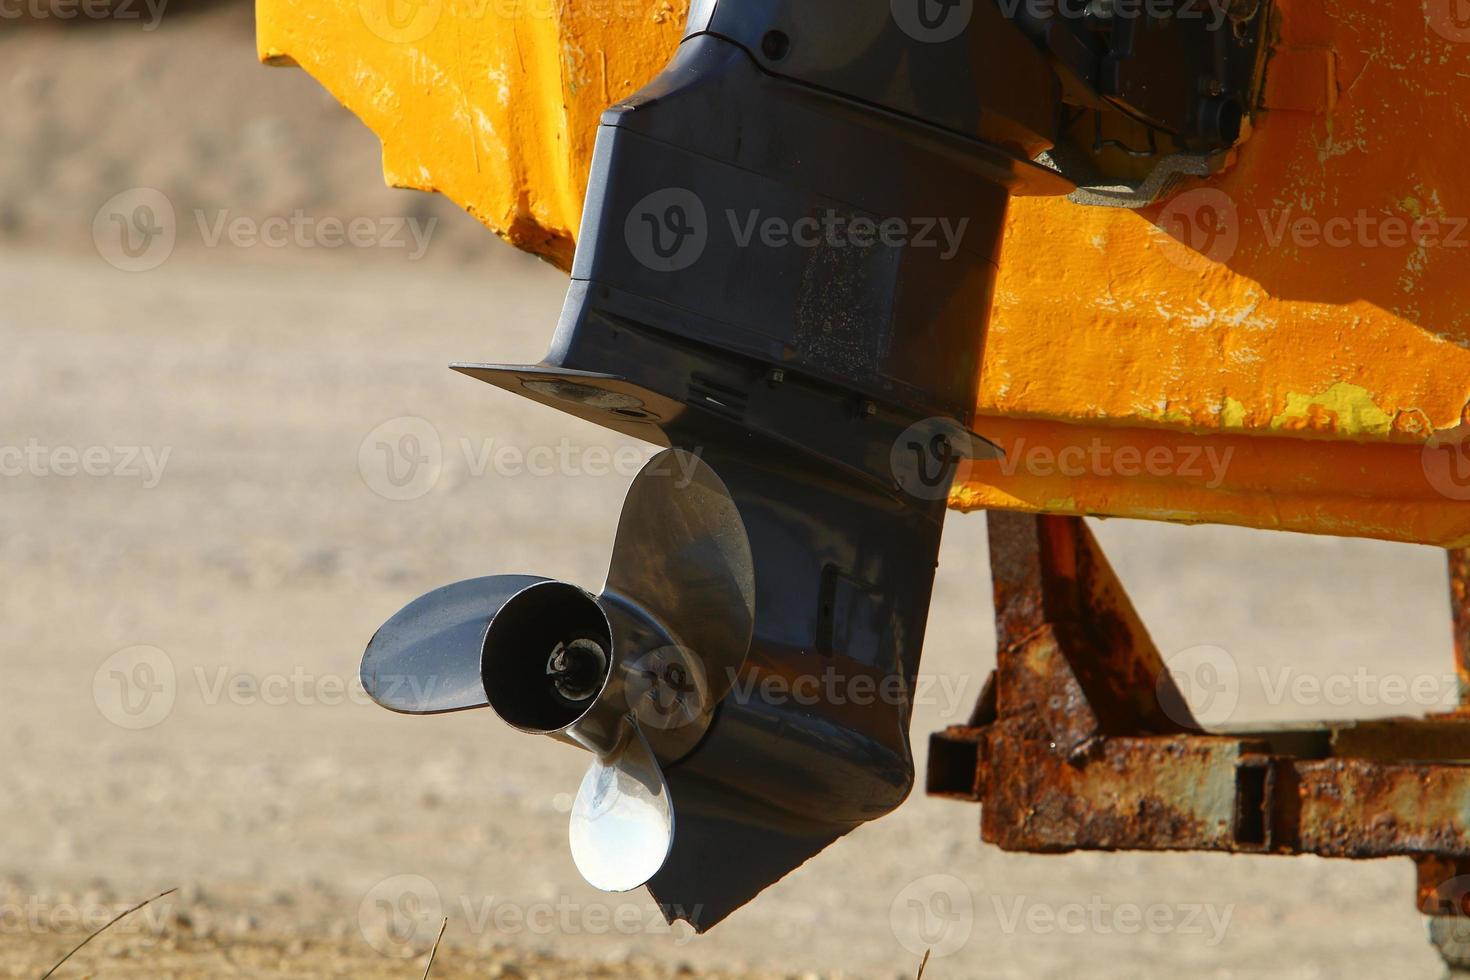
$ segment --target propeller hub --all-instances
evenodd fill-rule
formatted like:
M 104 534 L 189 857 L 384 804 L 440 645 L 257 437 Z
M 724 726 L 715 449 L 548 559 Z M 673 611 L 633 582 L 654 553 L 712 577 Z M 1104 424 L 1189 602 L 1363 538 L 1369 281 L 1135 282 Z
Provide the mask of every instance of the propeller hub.
M 481 659 L 482 682 L 489 704 L 506 722 L 523 731 L 545 734 L 560 732 L 588 717 L 610 679 L 612 636 L 607 618 L 593 597 L 573 585 L 545 580 L 513 596 L 492 617 L 484 637 Z
M 546 671 L 559 695 L 569 701 L 582 703 L 595 696 L 601 688 L 607 670 L 608 658 L 606 651 L 596 641 L 586 638 L 579 638 L 569 642 L 556 644 L 547 661 Z

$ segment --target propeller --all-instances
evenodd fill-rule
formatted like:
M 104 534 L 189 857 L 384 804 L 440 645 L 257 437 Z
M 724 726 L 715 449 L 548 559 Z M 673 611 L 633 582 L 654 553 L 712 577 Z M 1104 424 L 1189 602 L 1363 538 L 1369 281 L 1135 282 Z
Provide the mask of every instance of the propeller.
M 649 881 L 662 867 L 673 845 L 674 814 L 667 781 L 646 740 L 636 724 L 625 725 L 624 744 L 608 758 L 596 757 L 584 776 L 573 805 L 569 834 L 570 850 L 578 870 L 590 884 L 607 892 L 629 891 Z
M 675 764 L 697 746 L 743 665 L 754 627 L 754 562 L 744 523 L 726 486 L 699 455 L 672 448 L 653 457 L 634 480 L 623 506 L 606 584 L 599 596 L 567 583 L 523 574 L 478 578 L 440 588 L 411 602 L 379 629 L 364 653 L 360 677 L 376 703 L 403 714 L 435 714 L 491 706 L 511 727 L 578 745 L 595 755 L 572 807 L 569 836 L 574 862 L 588 882 L 605 891 L 626 891 L 644 884 L 661 868 L 672 847 L 675 819 L 664 767 Z

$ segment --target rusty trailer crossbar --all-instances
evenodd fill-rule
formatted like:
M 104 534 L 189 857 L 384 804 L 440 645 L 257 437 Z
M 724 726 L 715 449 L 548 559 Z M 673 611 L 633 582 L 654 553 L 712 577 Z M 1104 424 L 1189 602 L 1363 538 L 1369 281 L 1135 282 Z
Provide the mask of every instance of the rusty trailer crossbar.
M 991 512 L 988 519 L 998 636 L 998 661 L 969 722 L 932 735 L 926 786 L 929 794 L 982 803 L 981 838 L 1009 851 L 1136 850 L 1199 850 L 1362 859 L 1401 855 L 1415 859 L 1419 872 L 1418 907 L 1426 914 L 1464 914 L 1470 840 L 1470 713 L 1275 731 L 1209 733 L 1198 723 L 1092 534 L 1079 518 Z M 1470 552 L 1454 551 L 1450 559 L 1457 661 L 1463 700 L 1470 654 Z

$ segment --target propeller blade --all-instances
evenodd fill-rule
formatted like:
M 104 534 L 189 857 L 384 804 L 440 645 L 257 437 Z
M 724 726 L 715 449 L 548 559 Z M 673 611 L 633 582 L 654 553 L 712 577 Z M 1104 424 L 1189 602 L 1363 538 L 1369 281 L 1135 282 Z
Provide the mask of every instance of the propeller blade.
M 428 593 L 405 606 L 377 631 L 364 652 L 360 673 L 363 686 L 376 703 L 388 709 L 407 714 L 435 714 L 482 707 L 489 704 L 481 676 L 481 657 L 488 623 L 511 598 L 546 579 L 522 575 L 501 575 L 459 582 Z
M 609 893 L 629 891 L 646 883 L 661 869 L 671 850 L 674 831 L 674 814 L 667 781 L 637 725 L 628 720 L 620 746 L 606 757 L 596 757 L 583 779 L 572 807 L 569 836 L 573 860 L 586 882 Z
M 725 484 L 697 455 L 676 448 L 655 455 L 634 480 L 623 506 L 604 595 L 633 606 L 653 619 L 674 641 L 673 647 L 651 652 L 656 657 L 695 663 L 679 673 L 699 690 L 695 714 L 710 710 L 729 691 L 744 661 L 753 631 L 755 598 L 753 559 L 747 533 L 738 509 Z

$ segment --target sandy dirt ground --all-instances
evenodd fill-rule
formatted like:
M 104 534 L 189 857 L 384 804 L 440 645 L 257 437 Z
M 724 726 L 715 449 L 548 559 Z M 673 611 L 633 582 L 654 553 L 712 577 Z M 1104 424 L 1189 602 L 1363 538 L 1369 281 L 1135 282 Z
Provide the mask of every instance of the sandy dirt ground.
M 46 92 L 48 110 L 0 108 L 11 143 L 0 199 L 9 229 L 0 250 L 0 439 L 42 462 L 0 482 L 0 976 L 35 976 L 116 910 L 170 887 L 180 891 L 122 922 L 64 966 L 62 976 L 418 977 L 440 921 L 449 920 L 435 976 L 576 977 L 774 976 L 913 977 L 922 946 L 936 948 L 927 977 L 1437 978 L 1442 972 L 1412 903 L 1408 861 L 1361 863 L 1199 855 L 1007 855 L 979 844 L 975 808 L 916 795 L 895 813 L 840 842 L 703 938 L 662 924 L 645 892 L 606 896 L 581 883 L 565 847 L 566 810 L 586 760 L 576 751 L 511 733 L 487 713 L 412 720 L 367 705 L 354 686 L 358 657 L 372 631 L 407 600 L 442 583 L 498 571 L 532 571 L 594 586 L 601 581 L 629 466 L 645 448 L 446 371 L 450 360 L 536 360 L 543 354 L 565 282 L 555 271 L 483 241 L 442 203 L 379 189 L 373 143 L 302 74 L 255 68 L 230 8 L 179 21 L 171 83 L 122 127 L 83 98 L 108 92 L 94 66 L 85 89 L 72 79 L 109 49 L 96 31 L 67 47 L 53 31 L 27 48 L 0 37 L 0 83 L 8 94 Z M 1417 681 L 1437 699 L 1452 697 L 1443 555 L 1432 548 L 1106 521 L 1095 526 L 1165 652 L 1219 647 L 1238 671 L 1231 723 L 1417 712 L 1431 706 L 1398 698 L 1396 681 Z M 128 274 L 105 262 L 91 242 L 92 215 L 112 195 L 141 185 L 164 190 L 185 218 L 197 207 L 289 214 L 299 200 L 339 215 L 445 215 L 445 232 L 418 262 L 400 252 L 216 246 L 184 241 L 155 269 Z M 994 659 L 983 515 L 953 515 L 946 532 L 914 731 L 921 769 L 926 732 L 965 717 Z M 255 119 L 283 148 L 316 139 L 313 156 L 258 150 L 258 180 L 233 179 L 243 131 L 208 107 L 228 98 L 233 119 Z M 430 431 L 427 476 L 405 501 L 379 452 Z M 133 37 L 107 67 L 125 77 L 155 70 Z M 1346 701 L 1291 684 L 1353 677 Z M 337 179 L 363 182 L 361 197 L 331 198 Z M 179 94 L 189 72 L 199 72 L 197 99 Z M 218 185 L 189 184 L 205 160 Z M 106 130 L 95 156 L 85 140 L 89 125 Z

